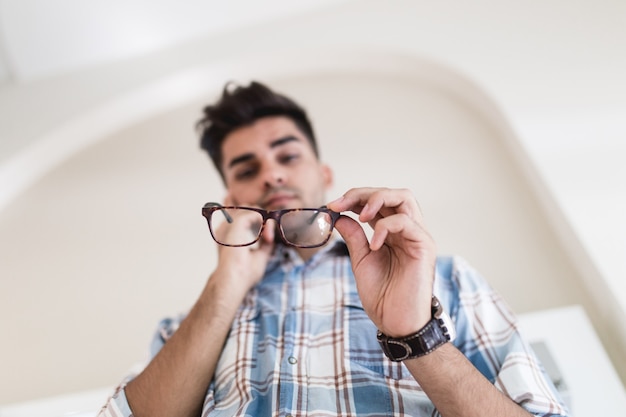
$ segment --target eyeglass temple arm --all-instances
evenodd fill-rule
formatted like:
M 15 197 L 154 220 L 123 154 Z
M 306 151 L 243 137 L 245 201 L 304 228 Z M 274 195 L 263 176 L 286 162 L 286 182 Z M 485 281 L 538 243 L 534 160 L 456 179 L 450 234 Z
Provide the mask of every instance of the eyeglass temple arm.
M 221 211 L 228 222 L 228 223 L 232 223 L 233 221 L 232 217 L 228 214 L 226 210 L 222 209 L 224 210 L 219 210 Z M 221 208 L 224 207 L 220 204 L 215 202 L 210 202 L 205 204 L 205 207 L 217 207 Z

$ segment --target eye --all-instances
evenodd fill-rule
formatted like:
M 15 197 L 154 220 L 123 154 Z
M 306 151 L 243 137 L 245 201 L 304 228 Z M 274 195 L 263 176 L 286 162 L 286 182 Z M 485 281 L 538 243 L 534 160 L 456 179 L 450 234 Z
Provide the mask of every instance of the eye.
M 296 153 L 291 153 L 289 154 L 282 155 L 279 157 L 279 161 L 283 164 L 288 164 L 294 162 L 298 159 L 299 159 L 300 155 Z
M 246 167 L 239 170 L 235 173 L 235 177 L 237 180 L 244 181 L 250 179 L 251 179 L 255 176 L 258 171 L 257 167 L 251 166 L 250 167 Z

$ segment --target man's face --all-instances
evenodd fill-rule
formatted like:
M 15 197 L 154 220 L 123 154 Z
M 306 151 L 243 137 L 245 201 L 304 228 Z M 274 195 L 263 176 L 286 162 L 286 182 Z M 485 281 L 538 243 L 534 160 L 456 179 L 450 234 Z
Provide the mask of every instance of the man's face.
M 318 207 L 325 203 L 325 192 L 332 183 L 332 171 L 318 160 L 308 140 L 291 119 L 281 116 L 272 116 L 259 119 L 252 125 L 240 128 L 227 135 L 222 145 L 223 162 L 222 169 L 228 193 L 228 202 L 237 205 L 256 206 L 270 210 L 285 208 Z

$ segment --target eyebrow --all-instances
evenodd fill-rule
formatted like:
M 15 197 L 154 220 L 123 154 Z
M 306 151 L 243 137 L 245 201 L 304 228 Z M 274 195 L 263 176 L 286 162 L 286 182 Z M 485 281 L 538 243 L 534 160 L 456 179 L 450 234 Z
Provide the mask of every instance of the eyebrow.
M 246 153 L 232 159 L 228 165 L 229 169 L 236 165 L 254 159 L 255 155 L 252 153 Z M 301 141 L 296 136 L 290 135 L 275 140 L 270 143 L 270 148 L 275 148 L 283 145 L 290 142 L 295 141 Z

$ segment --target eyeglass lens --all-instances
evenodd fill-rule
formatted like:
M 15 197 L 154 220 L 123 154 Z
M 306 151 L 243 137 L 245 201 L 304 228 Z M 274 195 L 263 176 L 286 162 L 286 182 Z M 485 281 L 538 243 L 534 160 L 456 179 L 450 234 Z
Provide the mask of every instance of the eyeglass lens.
M 253 243 L 259 238 L 263 223 L 263 215 L 259 212 L 245 208 L 222 208 L 213 212 L 210 217 L 209 223 L 213 237 L 219 244 L 231 246 L 245 246 Z M 324 244 L 328 239 L 332 231 L 333 221 L 331 215 L 324 211 L 313 209 L 299 209 L 285 212 L 279 218 L 280 232 L 286 243 L 300 247 L 315 247 Z M 217 232 L 220 228 L 219 237 Z

